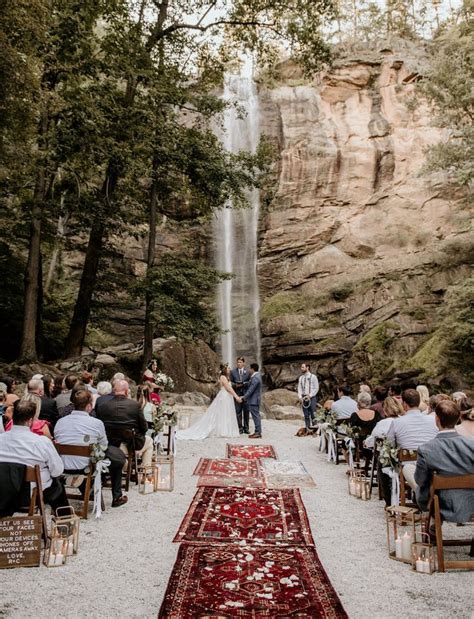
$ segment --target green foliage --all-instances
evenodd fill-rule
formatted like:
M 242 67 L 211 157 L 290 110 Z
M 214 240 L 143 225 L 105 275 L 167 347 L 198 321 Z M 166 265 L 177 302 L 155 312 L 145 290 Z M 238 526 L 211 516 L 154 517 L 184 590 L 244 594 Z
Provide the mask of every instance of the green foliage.
M 354 285 L 348 282 L 335 288 L 330 292 L 334 300 L 339 301 L 343 301 L 349 297 L 352 293 L 354 289 Z
M 367 375 L 372 376 L 374 381 L 382 380 L 389 370 L 394 360 L 390 350 L 391 346 L 395 339 L 399 328 L 396 323 L 387 321 L 379 324 L 373 327 L 362 336 L 353 348 L 353 352 L 357 355 L 361 355 L 367 364 Z
M 287 314 L 293 314 L 303 311 L 307 304 L 307 300 L 301 293 L 289 291 L 282 291 L 264 300 L 260 312 L 260 316 L 262 320 L 268 320 Z

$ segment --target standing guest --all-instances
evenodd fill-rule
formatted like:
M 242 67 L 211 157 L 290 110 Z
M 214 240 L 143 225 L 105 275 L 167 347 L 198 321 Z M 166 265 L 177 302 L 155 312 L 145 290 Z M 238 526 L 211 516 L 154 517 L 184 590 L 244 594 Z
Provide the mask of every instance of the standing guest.
M 429 415 L 434 417 L 435 413 L 435 409 L 438 403 L 442 401 L 448 401 L 452 399 L 446 394 L 436 394 L 438 395 L 434 395 L 429 398 L 429 404 L 428 413 Z
M 88 445 L 96 443 L 100 444 L 105 451 L 105 458 L 109 459 L 111 463 L 109 467 L 112 485 L 112 507 L 117 507 L 127 503 L 128 497 L 122 495 L 121 483 L 122 477 L 122 470 L 126 460 L 124 453 L 117 447 L 109 446 L 103 422 L 90 416 L 92 409 L 92 394 L 85 386 L 72 394 L 74 410 L 68 415 L 60 419 L 56 425 L 55 436 L 56 442 L 62 445 Z M 83 473 L 85 468 L 89 465 L 89 457 L 63 455 L 62 459 L 66 473 Z
M 250 373 L 245 367 L 245 361 L 244 357 L 238 357 L 237 360 L 236 368 L 232 369 L 230 375 L 231 386 L 239 397 L 239 400 L 234 399 L 234 403 L 239 431 L 240 434 L 249 434 L 249 410 L 248 406 L 244 401 L 240 401 L 240 399 L 245 393 L 247 389 L 250 377 Z
M 384 416 L 379 420 L 369 436 L 366 439 L 364 443 L 367 448 L 374 448 L 375 438 L 382 438 L 386 436 L 390 427 L 394 419 L 404 414 L 403 408 L 399 401 L 390 396 L 384 400 L 383 407 Z
M 65 376 L 63 384 L 63 390 L 60 394 L 55 397 L 56 402 L 59 416 L 60 416 L 64 408 L 71 404 L 71 399 L 72 390 L 74 386 L 78 381 L 78 377 L 73 374 L 69 374 Z
M 402 400 L 401 393 L 402 395 L 402 386 L 399 384 L 394 384 L 390 385 L 389 390 L 389 394 L 392 398 L 393 397 L 401 402 Z
M 371 402 L 371 394 L 362 390 L 357 397 L 358 411 L 353 413 L 349 418 L 348 425 L 360 428 L 360 434 L 361 438 L 368 436 L 373 430 L 381 418 L 379 414 L 370 408 Z
M 336 413 L 337 420 L 344 419 L 349 419 L 354 412 L 355 414 L 358 410 L 358 404 L 354 399 L 350 397 L 352 392 L 350 388 L 346 385 L 338 386 L 338 400 L 334 402 L 331 408 L 331 412 Z
M 314 424 L 314 419 L 317 403 L 317 394 L 319 390 L 319 384 L 316 374 L 311 373 L 311 366 L 307 363 L 301 363 L 301 375 L 299 378 L 297 391 L 300 404 L 302 408 L 306 429 L 309 430 Z
M 474 439 L 459 435 L 454 429 L 458 421 L 460 412 L 458 407 L 453 401 L 440 401 L 436 407 L 435 412 L 436 425 L 440 431 L 435 438 L 427 442 L 419 448 L 415 474 L 417 503 L 422 510 L 427 510 L 430 497 L 430 487 L 434 471 L 442 476 L 459 476 L 472 474 L 474 470 Z M 464 523 L 469 522 L 474 514 L 474 489 L 451 489 L 440 491 L 439 496 L 441 517 L 445 520 L 452 522 Z
M 82 382 L 86 387 L 92 394 L 96 394 L 97 393 L 97 389 L 93 387 L 93 376 L 90 372 L 86 371 L 84 371 L 81 378 Z
M 250 366 L 250 379 L 247 390 L 241 399 L 247 403 L 255 426 L 254 433 L 249 435 L 249 438 L 254 439 L 262 438 L 262 430 L 260 413 L 259 406 L 260 408 L 262 382 L 259 370 L 259 367 L 257 363 L 252 363 Z
M 97 385 L 97 397 L 94 398 L 94 409 L 97 411 L 100 406 L 114 397 L 112 391 L 112 384 L 107 381 L 100 381 Z
M 424 385 L 417 385 L 416 389 L 420 395 L 420 404 L 419 408 L 423 413 L 428 414 L 429 410 L 429 399 L 430 397 L 428 388 Z
M 141 456 L 143 466 L 151 466 L 153 451 L 153 442 L 150 436 L 147 437 L 148 425 L 137 401 L 130 399 L 129 386 L 128 382 L 124 380 L 115 380 L 113 387 L 113 397 L 99 407 L 96 411 L 96 417 L 104 423 L 109 444 L 117 447 L 121 447 L 125 454 L 132 445 L 122 442 L 123 430 L 135 430 L 135 447 L 137 455 Z
M 437 435 L 438 431 L 434 418 L 423 414 L 419 409 L 420 399 L 420 394 L 414 389 L 408 389 L 402 392 L 402 404 L 405 414 L 401 417 L 394 420 L 387 434 L 387 438 L 398 448 L 410 450 L 415 450 L 432 439 Z M 403 466 L 403 474 L 409 486 L 414 490 L 416 486 L 414 477 L 416 465 L 414 462 L 406 462 Z
M 55 377 L 53 381 L 53 384 L 51 388 L 51 397 L 54 399 L 63 392 L 63 388 L 65 375 L 61 374 Z
M 51 507 L 53 511 L 60 507 L 69 506 L 63 486 L 59 479 L 64 469 L 62 461 L 56 450 L 52 441 L 44 436 L 39 436 L 30 430 L 37 411 L 35 402 L 23 399 L 15 401 L 13 415 L 13 425 L 11 431 L 0 434 L 0 462 L 11 462 L 33 467 L 39 464 L 41 471 L 41 475 L 44 499 Z
M 375 403 L 371 405 L 371 409 L 379 413 L 382 419 L 385 415 L 383 406 L 384 402 L 387 397 L 388 393 L 386 388 L 382 386 L 377 386 L 374 390 Z
M 466 398 L 462 399 L 459 406 L 460 410 L 460 423 L 456 425 L 455 430 L 462 436 L 474 438 L 474 407 L 473 402 Z

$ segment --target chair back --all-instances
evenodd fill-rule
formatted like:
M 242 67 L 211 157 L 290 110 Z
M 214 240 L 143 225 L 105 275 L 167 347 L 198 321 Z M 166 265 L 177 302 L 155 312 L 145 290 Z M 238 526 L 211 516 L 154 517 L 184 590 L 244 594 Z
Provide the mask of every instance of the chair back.
M 25 469 L 25 474 L 24 481 L 27 482 L 35 483 L 38 481 L 39 467 L 26 466 Z
M 55 447 L 59 455 L 78 456 L 86 457 L 90 457 L 91 453 L 92 447 L 91 445 L 67 445 L 55 443 Z
M 416 461 L 417 459 L 417 450 L 402 449 L 398 449 L 398 458 L 400 462 L 409 462 Z
M 442 476 L 434 472 L 431 487 L 433 492 L 438 490 L 453 489 L 474 489 L 474 474 L 463 475 L 457 476 Z

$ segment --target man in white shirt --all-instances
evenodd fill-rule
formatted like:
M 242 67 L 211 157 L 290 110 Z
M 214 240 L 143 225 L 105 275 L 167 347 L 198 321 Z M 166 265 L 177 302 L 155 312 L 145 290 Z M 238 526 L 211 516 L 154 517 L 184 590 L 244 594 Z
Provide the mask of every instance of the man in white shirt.
M 36 413 L 36 405 L 34 401 L 17 400 L 14 405 L 13 416 L 13 425 L 10 431 L 0 434 L 0 462 L 8 462 L 22 464 L 29 466 L 40 466 L 44 499 L 51 507 L 53 511 L 68 504 L 63 485 L 58 479 L 64 470 L 63 463 L 51 440 L 45 436 L 34 434 L 30 429 Z
M 419 410 L 420 400 L 420 393 L 414 389 L 406 389 L 402 394 L 402 405 L 405 411 L 404 416 L 395 418 L 387 433 L 387 438 L 396 446 L 401 449 L 416 450 L 422 445 L 435 438 L 438 432 L 434 416 L 425 415 Z M 416 464 L 413 462 L 408 462 L 403 465 L 403 474 L 410 487 L 415 490 L 416 486 L 415 477 Z
M 93 409 L 93 395 L 85 386 L 73 395 L 74 410 L 68 415 L 58 420 L 55 429 L 55 439 L 58 444 L 65 445 L 82 445 L 99 444 L 105 449 L 105 457 L 111 461 L 109 468 L 112 483 L 113 507 L 121 506 L 127 502 L 127 497 L 122 495 L 121 483 L 122 471 L 126 458 L 123 452 L 117 447 L 109 446 L 104 424 L 101 420 L 91 417 L 90 414 Z M 82 472 L 89 465 L 89 457 L 63 455 L 61 456 L 66 472 Z
M 299 401 L 302 407 L 306 430 L 310 429 L 314 423 L 314 417 L 317 401 L 316 397 L 319 390 L 319 385 L 317 377 L 315 374 L 311 373 L 311 366 L 307 363 L 302 363 L 301 368 L 301 375 L 298 382 L 298 395 Z
M 331 408 L 331 412 L 336 412 L 336 420 L 346 419 L 350 418 L 352 414 L 358 411 L 358 405 L 356 401 L 351 397 L 351 390 L 347 385 L 343 385 L 338 387 L 338 391 L 339 399 L 332 404 Z

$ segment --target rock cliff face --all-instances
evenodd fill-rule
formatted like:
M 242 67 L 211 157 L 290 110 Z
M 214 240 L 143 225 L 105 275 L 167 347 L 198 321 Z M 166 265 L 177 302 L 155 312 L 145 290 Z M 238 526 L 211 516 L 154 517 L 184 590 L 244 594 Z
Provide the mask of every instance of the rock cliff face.
M 260 85 L 262 131 L 277 143 L 280 154 L 275 196 L 261 218 L 258 270 L 262 305 L 261 318 L 264 363 L 275 387 L 293 384 L 302 360 L 311 360 L 328 385 L 346 376 L 352 381 L 416 374 L 416 361 L 410 362 L 434 328 L 438 309 L 448 288 L 472 274 L 473 240 L 470 214 L 464 199 L 439 176 L 420 176 L 426 146 L 442 139 L 442 131 L 432 125 L 431 113 L 421 101 L 413 99 L 417 71 L 415 58 L 387 50 L 338 59 L 331 70 L 311 83 L 305 83 L 295 66 L 284 64 L 278 84 L 271 87 Z M 452 385 L 463 383 L 458 375 L 450 378 Z

